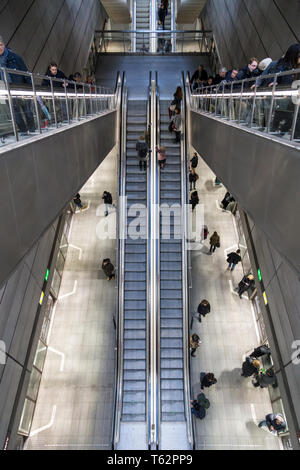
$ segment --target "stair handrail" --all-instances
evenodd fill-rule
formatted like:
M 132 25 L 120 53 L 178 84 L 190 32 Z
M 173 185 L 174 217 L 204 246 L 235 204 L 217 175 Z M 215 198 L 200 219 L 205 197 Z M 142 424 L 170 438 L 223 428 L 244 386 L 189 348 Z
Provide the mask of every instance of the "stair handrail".
M 183 335 L 184 357 L 184 378 L 185 412 L 187 423 L 187 433 L 189 442 L 193 450 L 195 449 L 194 426 L 191 413 L 190 400 L 192 399 L 191 388 L 191 369 L 189 349 L 190 325 L 189 313 L 190 309 L 191 261 L 190 252 L 188 249 L 189 229 L 189 202 L 188 179 L 189 172 L 188 143 L 188 127 L 190 123 L 188 119 L 187 98 L 187 87 L 190 88 L 185 79 L 185 73 L 182 71 L 182 87 L 183 91 L 182 110 L 182 128 L 181 151 L 181 163 L 182 175 L 181 180 L 182 202 L 182 256 L 183 312 Z
M 118 127 L 119 137 L 119 150 L 118 173 L 119 190 L 118 199 L 117 236 L 117 250 L 118 272 L 118 303 L 116 323 L 116 342 L 115 349 L 116 353 L 115 368 L 115 387 L 114 410 L 114 414 L 112 434 L 113 438 L 112 445 L 113 450 L 118 443 L 120 438 L 120 427 L 122 406 L 123 386 L 123 367 L 124 343 L 124 268 L 126 229 L 126 196 L 125 192 L 126 184 L 126 127 L 127 107 L 128 89 L 125 87 L 126 79 L 125 73 L 123 73 L 121 86 L 119 82 L 120 91 Z

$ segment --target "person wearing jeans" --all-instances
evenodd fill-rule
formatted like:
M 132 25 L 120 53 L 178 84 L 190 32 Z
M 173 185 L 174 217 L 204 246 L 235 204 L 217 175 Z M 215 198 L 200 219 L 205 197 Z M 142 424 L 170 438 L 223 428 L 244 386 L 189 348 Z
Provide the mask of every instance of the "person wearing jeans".
M 231 252 L 228 256 L 227 258 L 228 266 L 227 270 L 228 269 L 232 271 L 233 271 L 238 263 L 242 261 L 241 260 L 240 254 L 241 252 L 239 248 L 236 252 Z

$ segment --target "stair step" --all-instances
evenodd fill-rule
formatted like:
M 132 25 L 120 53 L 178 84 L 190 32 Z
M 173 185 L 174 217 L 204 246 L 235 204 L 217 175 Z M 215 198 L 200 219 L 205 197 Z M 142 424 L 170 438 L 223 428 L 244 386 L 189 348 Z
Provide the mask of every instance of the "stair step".
M 163 308 L 167 309 L 167 308 L 171 309 L 175 308 L 176 309 L 182 309 L 182 300 L 180 299 L 161 299 L 161 308 Z
M 136 350 L 125 349 L 124 352 L 124 360 L 129 360 L 127 359 L 134 360 L 146 360 L 146 351 L 142 349 L 134 349 Z
M 127 392 L 127 391 L 131 392 L 136 391 L 142 392 L 141 391 L 145 392 L 146 388 L 146 384 L 145 381 L 124 381 L 123 384 L 123 390 Z
M 124 295 L 125 301 L 131 301 L 129 300 L 138 301 L 144 301 L 142 300 L 146 299 L 146 291 L 144 290 L 140 291 L 125 291 L 125 293 Z
M 161 393 L 161 397 L 162 401 L 166 402 L 167 401 L 179 401 L 184 400 L 184 395 L 183 391 L 179 390 L 162 390 Z
M 146 399 L 145 394 L 145 393 L 141 391 L 138 391 L 134 392 L 124 392 L 123 395 L 123 403 L 132 403 L 145 402 Z M 176 398 L 173 398 L 179 400 L 179 393 L 173 392 L 176 393 Z M 167 396 L 169 395 L 164 395 Z
M 146 324 L 145 319 L 135 320 L 137 319 L 126 319 L 124 322 L 124 329 L 129 331 L 138 330 L 145 330 L 146 326 Z
M 175 348 L 171 349 L 167 349 L 161 350 L 161 358 L 172 359 L 170 358 L 182 359 L 183 357 L 183 353 L 182 348 Z
M 176 338 L 178 339 L 170 338 L 162 338 L 161 341 L 161 352 L 164 348 L 166 350 L 174 348 L 175 349 L 182 349 L 183 344 L 182 339 Z M 165 355 L 164 355 L 163 357 L 169 357 Z M 177 355 L 176 357 L 178 357 Z
M 182 379 L 183 382 L 183 369 L 181 368 L 178 369 L 161 369 L 161 379 L 164 380 L 173 379 L 177 380 Z
M 181 359 L 162 359 L 161 362 L 161 369 L 183 369 L 183 360 Z
M 162 422 L 185 422 L 186 420 L 185 415 L 180 413 L 163 413 L 161 418 Z
M 179 327 L 181 328 L 174 328 L 170 329 L 166 328 L 161 328 L 161 338 L 168 339 L 182 339 L 183 335 L 182 326 Z
M 183 380 L 173 379 L 175 380 L 165 379 L 161 379 L 161 390 L 183 390 L 184 387 Z
M 144 416 L 146 411 L 145 407 L 145 403 L 138 403 L 140 402 L 133 403 L 123 402 L 123 407 L 122 414 L 129 415 L 140 415 L 144 414 Z
M 125 360 L 124 363 L 124 370 L 141 370 L 145 369 L 146 365 L 146 364 L 145 360 L 138 360 L 132 359 L 134 360 Z
M 168 309 L 165 309 L 161 307 L 160 312 L 161 319 L 181 319 L 182 322 L 183 313 L 181 308 L 173 308 L 172 310 Z
M 184 402 L 182 401 L 178 401 L 174 400 L 171 402 L 162 402 L 162 406 L 161 409 L 162 413 L 167 413 L 176 414 L 180 413 L 184 414 L 185 409 L 184 408 Z
M 131 381 L 129 380 L 136 381 L 144 381 L 146 378 L 146 371 L 144 370 L 135 371 L 133 370 L 127 371 L 129 370 L 125 370 L 124 373 L 124 381 Z
M 135 414 L 137 415 L 126 414 L 122 414 L 122 416 L 121 421 L 126 422 L 145 422 L 146 418 L 145 414 L 139 414 L 141 415 Z M 178 421 L 177 419 L 176 421 Z

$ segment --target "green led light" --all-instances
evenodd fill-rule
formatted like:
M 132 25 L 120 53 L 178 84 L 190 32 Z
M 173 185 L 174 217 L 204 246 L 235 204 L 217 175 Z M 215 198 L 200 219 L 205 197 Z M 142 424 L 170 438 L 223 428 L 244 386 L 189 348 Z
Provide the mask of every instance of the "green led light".
M 261 271 L 262 270 L 258 269 L 258 276 L 260 283 L 262 280 L 262 278 Z
M 47 269 L 45 277 L 45 281 L 48 281 L 49 277 L 50 271 L 51 270 Z

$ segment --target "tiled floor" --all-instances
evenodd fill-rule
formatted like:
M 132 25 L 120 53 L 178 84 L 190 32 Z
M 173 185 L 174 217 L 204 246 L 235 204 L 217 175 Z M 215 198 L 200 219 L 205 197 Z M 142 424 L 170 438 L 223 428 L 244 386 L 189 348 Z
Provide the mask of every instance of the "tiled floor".
M 254 324 L 254 320 L 250 301 L 246 299 L 240 300 L 236 293 L 232 292 L 231 286 L 236 287 L 243 275 L 240 264 L 233 273 L 226 271 L 226 250 L 234 251 L 237 247 L 237 239 L 233 216 L 217 208 L 216 201 L 221 201 L 227 189 L 214 186 L 215 177 L 203 160 L 199 160 L 199 165 L 196 171 L 199 175 L 197 186 L 200 204 L 204 204 L 204 215 L 210 234 L 202 251 L 192 251 L 192 307 L 195 312 L 201 300 L 205 298 L 211 303 L 211 313 L 200 323 L 195 319 L 192 331 L 197 333 L 203 342 L 192 360 L 192 389 L 195 396 L 200 392 L 200 372 L 213 372 L 218 380 L 218 384 L 204 391 L 211 404 L 204 421 L 195 420 L 196 438 L 196 448 L 210 450 L 215 449 L 246 450 L 280 449 L 279 439 L 258 428 L 257 423 L 268 413 L 272 411 L 268 391 L 254 388 L 250 379 L 241 377 L 241 367 L 245 353 L 253 350 L 259 343 Z M 221 238 L 221 246 L 213 255 L 209 254 L 209 238 L 216 229 Z
M 32 428 L 32 434 L 26 445 L 26 449 L 45 450 L 94 449 L 110 449 L 112 440 L 111 434 L 113 413 L 114 361 L 115 331 L 113 325 L 113 317 L 116 312 L 116 297 L 115 281 L 107 282 L 101 267 L 103 258 L 109 257 L 116 266 L 116 240 L 99 240 L 99 223 L 104 221 L 103 210 L 99 209 L 103 190 L 111 191 L 115 201 L 117 196 L 116 163 L 116 153 L 112 152 L 106 159 L 81 191 L 82 201 L 88 205 L 87 210 L 75 214 L 73 221 L 70 242 L 60 293 L 57 305 L 49 343 L 51 349 L 48 351 Z M 114 221 L 114 214 L 110 213 L 106 220 Z

